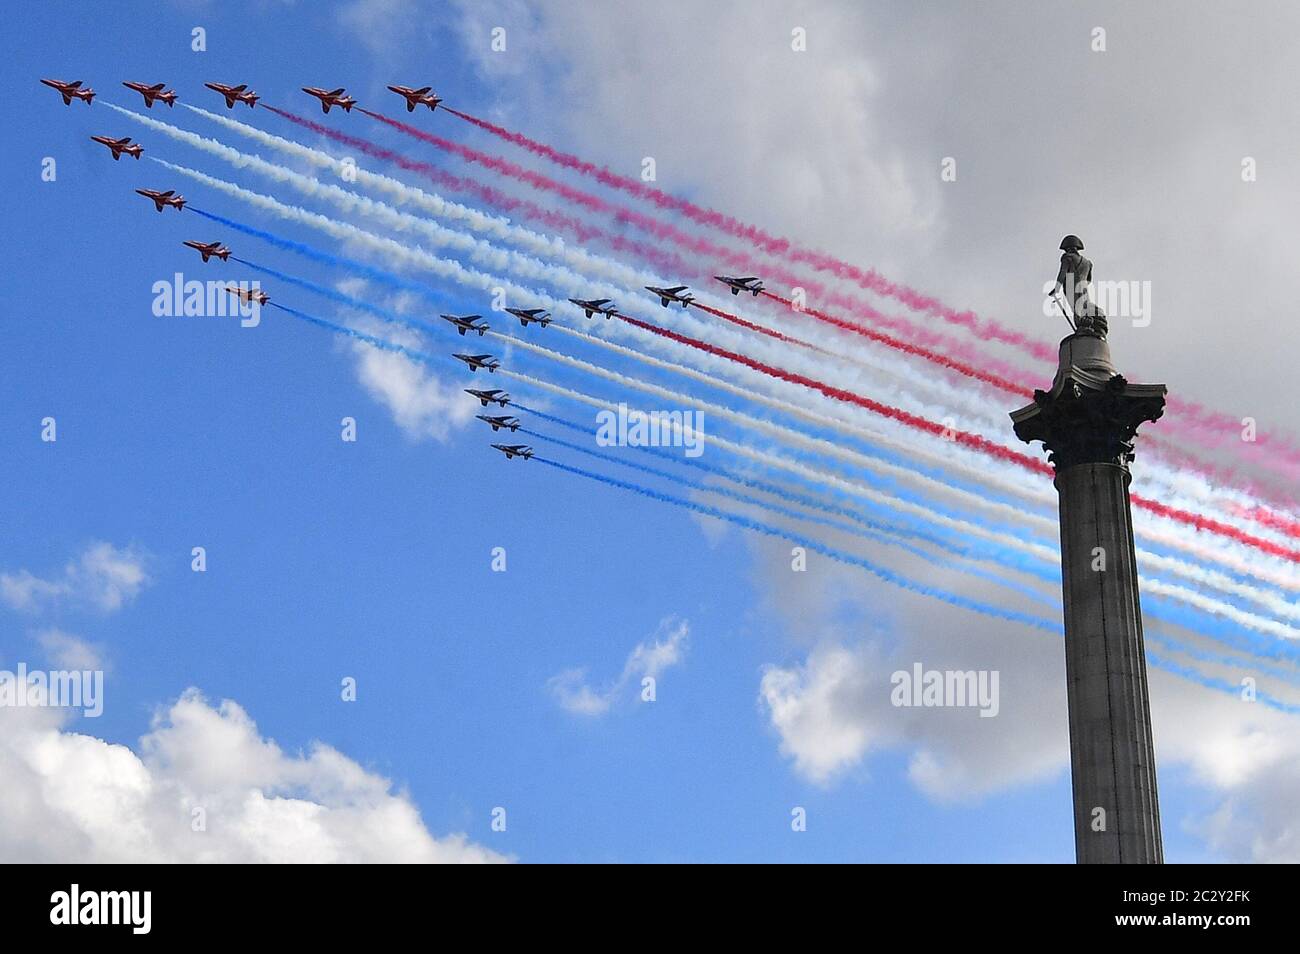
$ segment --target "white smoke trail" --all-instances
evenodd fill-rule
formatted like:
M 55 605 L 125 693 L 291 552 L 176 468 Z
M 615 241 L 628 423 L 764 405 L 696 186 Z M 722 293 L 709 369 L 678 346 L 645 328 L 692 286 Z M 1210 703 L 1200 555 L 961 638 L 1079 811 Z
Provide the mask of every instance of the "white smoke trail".
M 410 248 L 396 241 L 310 211 L 282 203 L 274 199 L 195 170 L 154 159 L 163 165 L 280 217 L 306 224 L 338 239 L 356 241 L 410 265 L 426 269 L 464 284 L 490 291 L 502 287 L 551 307 L 560 303 L 549 295 L 464 266 L 455 261 L 440 259 L 422 250 Z M 1252 552 L 1249 563 L 1217 540 L 1213 549 L 1202 549 L 1198 543 L 1181 536 L 1165 537 L 1172 545 L 1195 552 L 1203 559 L 1221 563 L 1236 556 L 1247 571 L 1259 575 L 1261 555 Z M 997 470 L 989 465 L 995 463 L 982 458 L 961 460 L 954 454 L 942 461 L 948 467 L 958 466 L 972 479 L 986 483 Z M 906 442 L 908 453 L 926 455 L 925 444 Z M 1300 587 L 1300 583 L 1281 577 L 1278 585 Z M 1022 494 L 1026 491 L 1023 483 L 1012 483 L 1013 492 Z M 678 350 L 691 354 L 691 350 L 678 344 Z M 643 332 L 649 338 L 662 342 L 658 336 Z M 895 431 L 911 434 L 899 427 Z M 639 357 L 645 357 L 639 352 L 630 352 Z M 719 364 L 731 364 L 718 358 Z M 959 450 L 948 445 L 950 451 Z
M 497 331 L 489 331 L 490 335 L 560 364 L 678 404 L 687 404 L 751 430 L 767 433 L 786 443 L 801 443 L 817 452 L 863 467 L 924 481 L 931 478 L 871 458 L 757 417 L 632 377 Z M 1285 600 L 1196 565 L 1139 549 L 1137 558 L 1147 567 L 1178 574 L 1195 582 L 1250 599 L 1275 611 L 1300 619 L 1300 611 Z M 1300 637 L 1300 633 L 1290 627 L 1200 595 L 1184 587 L 1153 580 L 1167 595 L 1193 603 L 1199 608 L 1218 607 L 1222 615 L 1252 629 L 1288 638 Z M 944 485 L 941 489 L 968 496 L 967 503 L 984 504 L 1012 520 L 1037 525 L 1050 534 L 1057 528 L 1052 521 L 1032 515 L 1009 505 L 981 500 L 977 496 Z M 1051 564 L 1060 565 L 1060 558 L 1046 547 L 1036 547 L 1035 554 L 1049 551 Z M 896 496 L 886 495 L 894 508 L 907 503 Z M 709 440 L 725 448 L 732 444 L 712 435 Z M 1021 538 L 1005 537 L 1016 541 L 1015 546 L 1021 546 Z
M 246 123 L 184 103 L 196 114 L 262 144 L 343 176 L 391 197 L 397 204 L 409 204 L 442 219 L 459 222 L 475 231 L 519 246 L 545 258 L 562 261 L 575 271 L 613 283 L 622 290 L 635 289 L 639 294 L 643 285 L 668 285 L 669 280 L 614 259 L 575 248 L 559 239 L 528 229 L 500 216 L 491 215 L 389 177 L 362 168 L 354 162 L 337 159 L 327 152 L 266 132 Z M 861 358 L 843 353 L 845 342 L 871 350 L 865 339 L 843 332 L 834 334 L 817 322 L 794 329 L 782 319 L 773 330 L 801 337 L 809 348 L 819 348 L 833 360 L 845 362 L 933 391 L 943 377 L 925 373 L 928 368 L 913 366 L 911 362 L 924 362 L 922 358 L 890 352 L 886 361 Z M 1229 521 L 1235 516 L 1225 504 L 1250 507 L 1257 503 L 1252 496 L 1230 486 L 1213 484 L 1201 475 L 1190 475 L 1176 467 L 1153 461 L 1144 470 L 1144 478 L 1160 483 L 1154 494 L 1163 498 L 1193 496 L 1204 511 L 1207 501 L 1214 501 L 1214 509 Z M 977 429 L 992 432 L 1005 423 L 1000 417 L 993 419 L 979 414 Z M 699 300 L 721 310 L 729 310 L 726 303 L 702 295 Z M 1259 534 L 1281 542 L 1288 542 L 1285 536 L 1262 527 Z M 155 120 L 153 126 L 189 137 L 200 138 Z M 979 405 L 959 397 L 957 405 L 968 413 Z M 951 402 L 954 396 L 941 387 L 939 399 Z M 534 278 L 538 274 L 530 268 L 522 273 Z M 147 122 L 146 117 L 127 112 Z
M 333 185 L 323 183 L 174 126 L 110 104 L 116 111 L 244 168 L 251 168 L 297 187 L 306 194 L 331 199 L 345 211 L 358 209 L 377 218 L 396 231 L 419 230 L 437 244 L 466 252 L 474 260 L 491 268 L 508 269 L 553 285 L 565 285 L 571 292 L 585 281 L 572 271 L 495 247 Z M 536 249 L 554 252 L 558 244 L 537 234 L 405 185 L 393 179 L 356 168 L 354 164 L 349 167 L 352 175 L 399 197 L 481 228 L 488 227 L 501 237 L 525 238 Z M 951 390 L 943 375 L 919 374 L 897 355 L 890 355 L 888 361 L 855 359 L 850 363 L 903 380 L 913 387 L 919 381 L 949 406 L 963 409 L 961 429 L 987 433 L 992 422 L 978 414 L 975 424 L 970 423 L 969 411 L 981 408 L 982 402 L 968 400 L 965 394 Z M 1221 488 L 1216 494 L 1208 484 L 1200 485 L 1193 507 L 1185 503 L 1189 487 L 1185 474 L 1157 465 L 1145 473 L 1161 482 L 1156 495 L 1191 510 L 1219 509 L 1225 496 Z M 320 164 L 344 167 L 327 154 L 264 132 L 230 119 L 190 106 L 193 111 L 269 144 Z M 655 278 L 602 258 L 583 253 L 582 265 L 603 270 L 603 277 L 625 284 Z M 1191 539 L 1188 529 L 1161 518 L 1139 514 L 1139 525 L 1147 528 L 1164 526 L 1162 537 L 1178 547 Z M 901 391 L 890 398 L 898 405 L 910 406 L 931 417 L 938 416 L 933 408 L 910 400 Z M 692 328 L 694 336 L 717 337 L 714 326 L 705 325 Z M 664 341 L 643 334 L 642 340 L 654 347 L 665 347 Z M 1244 506 L 1253 502 L 1247 496 L 1229 495 Z M 975 479 L 985 478 L 995 472 L 981 467 Z M 601 293 L 617 295 L 621 289 L 600 288 Z M 914 452 L 925 444 L 912 435 Z M 721 367 L 722 373 L 736 374 L 736 367 Z M 774 388 L 773 381 L 759 381 L 760 387 Z M 873 433 L 888 433 L 877 426 L 867 428 Z M 1013 481 L 1017 488 L 1026 486 L 1022 481 Z M 1230 521 L 1235 515 L 1220 511 Z M 1237 553 L 1238 562 L 1246 555 Z M 836 407 L 841 415 L 847 409 Z

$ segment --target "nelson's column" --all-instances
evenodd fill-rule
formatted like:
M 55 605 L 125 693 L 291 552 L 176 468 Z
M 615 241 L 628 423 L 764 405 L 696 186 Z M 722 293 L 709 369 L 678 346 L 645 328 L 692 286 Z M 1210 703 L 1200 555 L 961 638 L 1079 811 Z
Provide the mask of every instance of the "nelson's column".
M 1076 850 L 1078 863 L 1163 863 L 1163 857 L 1138 578 L 1128 490 L 1136 431 L 1141 423 L 1158 420 L 1164 410 L 1166 386 L 1130 384 L 1113 366 L 1107 341 L 1107 318 L 1089 298 L 1092 263 L 1082 255 L 1083 243 L 1071 234 L 1062 241 L 1063 256 L 1054 296 L 1074 331 L 1060 343 L 1058 367 L 1050 391 L 1035 390 L 1033 403 L 1010 414 L 1016 435 L 1025 442 L 1041 441 L 1049 452 L 1059 498 L 1067 691 Z

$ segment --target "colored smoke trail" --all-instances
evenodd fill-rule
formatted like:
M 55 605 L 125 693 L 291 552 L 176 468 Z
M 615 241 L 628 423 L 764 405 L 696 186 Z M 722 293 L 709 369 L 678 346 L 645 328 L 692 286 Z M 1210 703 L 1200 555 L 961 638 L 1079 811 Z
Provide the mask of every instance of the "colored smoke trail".
M 156 162 L 202 181 L 283 217 L 318 228 L 337 238 L 356 239 L 423 267 L 428 267 L 461 280 L 473 279 L 473 283 L 481 287 L 491 287 L 498 279 L 465 269 L 457 263 L 436 259 L 421 251 L 414 251 L 392 240 L 376 236 L 354 226 L 294 207 L 213 177 L 151 157 Z M 287 249 L 303 254 L 309 254 L 336 267 L 348 267 L 347 260 L 325 253 L 315 252 L 302 244 L 281 239 L 268 233 L 226 220 L 221 220 L 235 227 L 260 236 Z M 432 294 L 426 286 L 393 276 L 380 270 L 353 263 L 362 273 L 381 281 L 392 281 L 426 295 Z M 631 379 L 620 376 L 616 379 L 622 382 L 631 381 L 634 387 L 645 388 Z M 586 369 L 591 366 L 580 362 L 573 366 Z M 1278 585 L 1291 586 L 1285 579 Z M 604 374 L 603 368 L 592 372 Z M 1212 555 L 1209 559 L 1223 559 Z
M 518 432 L 533 438 L 550 442 L 569 450 L 665 479 L 702 493 L 714 494 L 748 506 L 757 507 L 799 521 L 813 523 L 902 550 L 920 558 L 933 566 L 958 572 L 993 583 L 1036 601 L 1055 606 L 1057 601 L 1038 590 L 1007 577 L 1001 567 L 995 572 L 941 558 L 928 551 L 887 534 L 800 511 L 721 487 L 691 480 L 674 473 L 646 465 L 522 427 Z
M 860 335 L 892 349 L 933 363 L 964 376 L 993 386 L 1005 392 L 1032 399 L 1032 389 L 940 353 L 826 314 L 815 309 L 801 309 L 807 314 L 841 329 Z M 697 307 L 726 320 L 737 322 L 753 330 L 775 335 L 784 341 L 808 346 L 806 342 L 769 331 L 730 314 L 703 304 L 695 303 Z M 765 295 L 792 308 L 795 303 L 765 290 Z
M 1259 591 L 1257 587 L 1237 584 L 1221 575 L 1190 566 L 1182 562 L 1139 550 L 1139 555 L 1144 562 L 1164 568 L 1217 588 L 1294 615 L 1294 607 Z M 689 396 L 650 386 L 653 393 L 712 409 L 714 413 L 735 417 L 745 426 L 773 431 L 776 436 L 786 440 L 799 437 L 818 449 L 823 448 L 858 465 L 881 466 L 870 459 L 815 438 L 805 437 L 800 433 L 728 410 L 693 401 Z M 255 230 L 196 209 L 199 213 L 267 237 L 271 240 L 337 267 L 358 269 L 382 282 L 387 281 L 403 288 L 409 287 L 426 295 L 431 295 L 429 289 L 379 270 L 370 269 L 357 263 Z M 645 391 L 645 384 L 551 351 L 524 340 L 493 332 L 493 334 L 526 349 L 555 360 L 559 360 L 594 374 L 602 375 Z M 428 325 L 423 322 L 398 316 L 375 307 L 366 302 L 330 291 L 331 298 L 344 304 L 376 313 L 387 320 L 396 321 L 422 331 L 427 330 Z M 708 381 L 708 377 L 686 368 L 680 368 L 670 363 L 646 357 L 653 365 L 674 368 L 682 372 L 700 376 L 703 380 Z M 1168 588 L 1167 591 L 1176 597 L 1182 595 L 1188 600 L 1201 600 L 1198 594 L 1189 593 L 1181 588 Z M 1246 614 L 1239 617 L 1244 624 L 1256 628 L 1261 627 L 1253 615 Z M 1013 519 L 1022 519 L 1025 515 L 1012 507 L 1009 516 Z M 622 351 L 628 350 L 609 342 L 601 342 L 603 346 Z M 922 507 L 934 507 L 932 502 L 923 502 Z M 1220 605 L 1218 601 L 1208 604 L 1211 609 Z M 300 283 L 311 289 L 314 283 Z M 791 405 L 791 411 L 798 412 L 800 408 Z M 911 476 L 911 472 L 902 470 L 903 476 Z M 1153 581 L 1153 585 L 1167 587 L 1167 585 Z M 1232 613 L 1234 608 L 1226 607 L 1225 612 Z M 886 465 L 896 472 L 900 472 L 897 467 Z M 565 329 L 579 336 L 583 333 Z M 916 472 L 918 476 L 924 476 L 924 472 Z M 1282 632 L 1285 637 L 1290 632 Z
M 403 256 L 417 264 L 442 263 L 423 252 L 414 252 L 391 240 L 379 237 L 353 226 L 337 222 L 321 215 L 292 207 L 209 176 L 155 159 L 159 163 L 199 179 L 286 217 L 323 229 L 328 233 L 341 238 L 356 238 Z M 318 258 L 332 265 L 347 267 L 349 262 L 338 257 L 314 251 L 301 244 L 284 240 L 265 232 L 223 220 L 235 227 L 258 235 L 282 247 Z M 490 285 L 493 279 L 467 270 L 455 263 L 443 263 L 452 274 L 461 279 L 473 275 L 479 285 L 485 282 Z M 391 281 L 396 276 L 356 263 L 363 273 L 380 281 Z M 400 278 L 402 285 L 424 294 L 430 294 L 430 290 L 419 284 Z M 676 334 L 663 329 L 659 330 L 666 334 Z M 1175 513 L 1174 508 L 1165 508 L 1170 513 Z M 586 367 L 585 362 L 574 366 Z M 1206 521 L 1210 518 L 1197 518 Z
M 813 541 L 805 541 L 783 530 L 756 520 L 711 506 L 691 501 L 602 474 L 534 455 L 532 459 L 565 472 L 722 520 L 766 535 L 788 540 L 842 563 L 863 569 L 881 579 L 901 587 L 974 612 L 1023 623 L 1034 628 L 1061 635 L 1060 626 L 1029 614 L 1006 610 L 914 581 L 860 558 Z M 1240 686 L 1214 677 L 1207 676 L 1192 668 L 1170 662 L 1147 651 L 1148 662 L 1154 667 L 1165 670 L 1202 686 L 1240 697 Z M 1258 692 L 1257 698 L 1272 707 L 1291 714 L 1300 713 L 1300 707 Z
M 247 156 L 226 145 L 109 103 L 111 109 L 243 168 L 253 168 L 281 182 L 288 182 L 309 195 L 324 195 L 347 211 L 359 207 L 401 232 L 413 228 L 429 236 L 434 242 L 469 252 L 476 261 L 487 260 L 488 267 L 512 269 L 545 281 L 574 283 L 579 280 L 572 273 L 556 274 L 551 265 L 503 251 L 359 195 L 252 156 Z M 546 255 L 554 251 L 557 243 L 481 213 L 430 195 L 389 178 L 353 168 L 357 178 L 383 189 L 400 200 L 410 200 L 500 238 L 521 239 L 534 250 Z M 878 333 L 863 329 L 864 334 L 909 354 L 922 356 L 964 374 L 1010 390 L 1017 387 L 1004 380 L 943 356 Z M 190 110 L 242 131 L 260 140 L 334 168 L 339 164 L 328 155 L 191 106 Z M 605 278 L 634 284 L 644 278 L 626 266 L 583 253 L 564 252 L 565 256 L 579 266 L 596 267 Z M 731 322 L 791 342 L 813 348 L 818 346 L 774 332 L 699 302 L 699 307 Z M 849 329 L 858 327 L 810 308 L 807 312 Z M 769 297 L 793 307 L 791 301 L 769 293 Z
M 1029 396 L 1030 390 L 1011 381 L 1007 375 L 983 370 L 979 364 L 991 364 L 987 359 L 973 363 L 969 360 L 954 358 L 924 347 L 889 336 L 835 317 L 817 309 L 805 309 L 812 316 L 835 325 L 843 330 L 852 330 L 887 346 L 938 363 L 959 373 L 1023 396 Z M 292 121 L 388 161 L 398 162 L 408 168 L 421 165 L 358 137 L 349 136 L 283 110 L 274 109 L 276 113 Z M 1168 422 L 1181 430 L 1196 429 L 1193 422 L 1172 414 Z M 1190 456 L 1175 445 L 1163 442 L 1182 463 L 1194 466 L 1204 466 L 1191 463 Z M 212 114 L 219 121 L 246 129 L 253 128 Z M 288 141 L 262 133 L 265 138 L 278 141 L 281 146 L 293 146 Z M 1157 444 L 1163 443 L 1158 434 L 1151 438 Z M 787 303 L 787 299 L 772 295 L 774 299 Z M 641 254 L 649 254 L 649 249 L 638 249 Z M 884 318 L 878 313 L 874 313 L 877 318 Z M 386 177 L 374 177 L 381 180 Z
M 649 262 L 671 274 L 681 274 L 690 267 L 674 253 L 666 253 L 655 246 L 607 232 L 574 216 L 544 207 L 466 178 L 454 175 L 435 165 L 409 158 L 365 139 L 347 134 L 287 111 L 267 106 L 274 113 L 291 122 L 370 156 L 419 174 L 435 185 L 478 198 L 489 205 L 510 213 L 518 213 L 557 232 L 566 232 L 582 242 L 601 241 L 617 251 L 629 253 L 635 258 Z M 211 113 L 219 121 L 235 122 Z
M 284 312 L 314 325 L 426 364 L 434 364 L 434 358 L 426 353 L 339 325 L 277 303 L 268 302 Z M 1254 618 L 1248 614 L 1232 613 L 1232 607 L 1221 607 L 1214 601 L 1201 597 L 1194 604 L 1206 610 L 1241 622 L 1249 627 Z M 1171 615 L 1164 612 L 1158 612 L 1153 615 L 1170 617 L 1174 621 L 1193 629 L 1205 630 L 1204 622 L 1198 625 L 1194 616 L 1190 622 L 1185 613 L 1176 612 Z M 1228 641 L 1240 644 L 1242 640 L 1231 630 L 1224 631 L 1223 625 L 1215 625 L 1212 632 Z M 1182 588 L 1169 587 L 1156 583 L 1153 588 L 1158 592 L 1178 598 Z M 1275 647 L 1265 646 L 1261 648 L 1265 655 L 1283 655 L 1282 651 Z M 1248 645 L 1253 649 L 1259 643 L 1248 641 Z M 1278 626 L 1279 631 L 1285 636 L 1286 628 Z M 533 382 L 546 387 L 554 387 L 542 382 Z M 998 576 L 998 582 L 1005 582 L 1004 577 Z M 554 388 L 562 392 L 566 389 Z M 522 378 L 527 376 L 513 375 Z
M 564 167 L 653 204 L 659 209 L 679 213 L 700 224 L 738 239 L 766 253 L 854 283 L 867 290 L 900 301 L 912 310 L 931 315 L 960 326 L 983 339 L 1000 341 L 1013 345 L 1042 360 L 1055 360 L 1053 349 L 992 319 L 981 319 L 971 311 L 959 311 L 906 285 L 890 281 L 871 269 L 863 269 L 828 255 L 799 248 L 788 239 L 775 236 L 758 227 L 742 223 L 730 216 L 701 206 L 625 176 L 618 175 L 532 139 L 463 113 L 453 111 L 454 115 Z M 528 182 L 536 187 L 551 190 L 559 184 L 509 163 L 503 163 L 497 171 Z M 421 132 L 412 127 L 373 113 L 366 113 L 412 135 Z M 476 161 L 464 152 L 452 150 L 470 161 Z
M 728 358 L 777 378 L 808 387 L 834 399 L 857 405 L 919 430 L 979 450 L 988 455 L 1017 465 L 1030 472 L 1054 476 L 1054 468 L 1044 462 L 1004 447 L 980 435 L 956 430 L 906 411 L 796 373 L 759 362 L 754 359 L 620 313 L 620 319 L 643 329 L 715 355 Z M 1154 514 L 1237 541 L 1294 563 L 1300 563 L 1300 552 L 1249 533 L 1220 521 L 1135 494 L 1130 494 L 1133 504 Z
M 742 515 L 678 497 L 618 479 L 534 455 L 532 459 L 568 472 L 694 511 L 702 515 L 718 518 L 757 532 L 791 541 L 842 563 L 863 569 L 882 580 L 910 591 L 942 601 L 954 606 L 1000 619 L 1016 622 L 1052 633 L 1060 634 L 1060 626 L 1040 617 L 991 605 L 913 580 L 863 558 L 848 554 L 814 540 L 805 540 L 790 532 Z
M 935 316 L 962 327 L 983 340 L 994 340 L 1015 346 L 1037 360 L 1056 362 L 1055 348 L 989 319 L 980 319 L 973 311 L 953 309 L 935 298 L 834 257 L 798 248 L 786 238 L 773 236 L 763 230 L 625 176 L 621 176 L 525 136 L 455 110 L 452 114 L 553 162 L 654 204 L 658 208 L 680 213 L 695 221 L 762 249 L 769 254 L 850 281 L 870 291 L 900 301 L 914 311 Z M 427 143 L 541 190 L 556 192 L 568 200 L 677 241 L 691 244 L 692 238 L 630 210 L 619 208 L 517 165 L 442 139 L 378 113 L 367 114 Z M 1239 430 L 1241 421 L 1175 396 L 1168 401 L 1170 412 L 1189 424 L 1221 433 Z M 1300 464 L 1300 450 L 1282 440 L 1268 440 L 1269 448 L 1293 464 Z M 745 265 L 746 270 L 762 269 L 757 266 Z M 808 285 L 797 280 L 793 284 Z

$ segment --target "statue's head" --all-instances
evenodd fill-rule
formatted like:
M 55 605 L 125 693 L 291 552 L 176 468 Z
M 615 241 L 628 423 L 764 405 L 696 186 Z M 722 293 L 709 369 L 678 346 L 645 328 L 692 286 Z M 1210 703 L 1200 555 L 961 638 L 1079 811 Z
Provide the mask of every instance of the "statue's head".
M 1078 251 L 1084 249 L 1084 244 L 1077 235 L 1069 234 L 1064 237 L 1060 245 L 1060 249 L 1066 251 Z

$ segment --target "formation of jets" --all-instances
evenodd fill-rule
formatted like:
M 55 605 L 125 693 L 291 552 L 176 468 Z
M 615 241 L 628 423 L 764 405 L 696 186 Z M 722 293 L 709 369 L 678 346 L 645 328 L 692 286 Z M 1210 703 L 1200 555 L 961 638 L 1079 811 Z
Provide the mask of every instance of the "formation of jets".
M 582 308 L 587 318 L 591 318 L 596 313 L 602 314 L 608 319 L 618 314 L 616 307 L 612 305 L 610 299 L 599 299 L 587 300 L 570 298 L 569 301 Z
M 490 327 L 486 322 L 478 323 L 482 321 L 482 316 L 477 314 L 461 316 L 442 314 L 441 317 L 451 323 L 462 337 L 469 331 L 476 331 L 481 338 Z
M 729 286 L 734 297 L 743 291 L 749 292 L 756 297 L 764 288 L 763 284 L 756 276 L 743 277 L 714 276 L 715 279 Z
M 132 142 L 131 137 L 124 137 L 120 139 L 113 139 L 102 136 L 91 136 L 92 140 L 109 148 L 115 161 L 119 160 L 123 153 L 130 155 L 139 160 L 143 150 L 141 145 Z
M 246 83 L 234 86 L 211 82 L 203 84 L 208 88 L 220 93 L 225 99 L 227 107 L 233 109 L 236 102 L 243 102 L 252 109 L 260 97 L 256 93 L 249 91 Z
M 180 210 L 184 208 L 185 200 L 183 196 L 176 194 L 173 189 L 162 192 L 144 189 L 135 189 L 137 193 L 150 199 L 155 203 L 157 211 L 161 213 L 166 205 Z
M 664 288 L 649 286 L 643 286 L 660 298 L 662 305 L 666 308 L 672 303 L 680 303 L 685 310 L 694 299 L 694 296 L 687 292 L 687 285 Z
M 498 444 L 494 443 L 490 446 L 503 452 L 508 460 L 517 457 L 528 459 L 534 455 L 534 450 L 530 445 L 512 444 Z
M 386 88 L 404 98 L 408 113 L 423 105 L 433 112 L 442 101 L 428 86 L 416 88 L 394 85 Z M 303 91 L 317 98 L 325 115 L 336 105 L 348 113 L 357 102 L 343 87 L 331 90 L 303 86 Z M 240 101 L 252 109 L 261 98 L 245 84 L 231 85 L 210 82 L 203 85 L 221 95 L 231 110 Z M 148 84 L 126 81 L 121 85 L 141 94 L 148 109 L 158 100 L 174 107 L 178 95 L 164 83 Z M 71 83 L 44 78 L 40 82 L 58 91 L 66 106 L 77 98 L 89 104 L 97 93 L 79 80 Z M 645 286 L 666 308 L 675 303 L 687 309 L 696 299 L 684 284 L 670 287 Z M 481 315 L 441 315 L 462 337 L 473 331 L 481 337 L 491 328 Z M 601 315 L 608 319 L 621 314 L 609 298 L 584 299 L 569 298 L 589 319 Z M 108 147 L 116 161 L 125 153 L 139 159 L 144 149 L 129 137 L 118 139 L 93 135 L 92 140 Z M 757 276 L 713 276 L 737 295 L 744 291 L 756 296 L 765 288 Z M 172 190 L 162 191 L 136 189 L 137 193 L 151 200 L 160 214 L 167 206 L 182 210 L 186 199 Z M 485 368 L 490 374 L 502 367 L 499 359 L 489 354 L 453 353 L 453 357 L 465 363 L 472 372 Z M 554 319 L 544 308 L 506 308 L 525 328 L 534 323 L 544 328 Z M 207 243 L 187 240 L 182 244 L 199 252 L 205 263 L 214 257 L 227 263 L 232 251 L 220 242 Z M 505 408 L 512 400 L 503 389 L 464 389 L 486 408 L 493 404 Z M 510 414 L 476 414 L 496 432 L 503 430 L 514 432 L 522 426 L 520 420 Z M 226 286 L 226 290 L 244 303 L 267 304 L 271 298 L 260 290 Z M 532 446 L 517 444 L 491 444 L 508 458 L 530 459 L 534 453 Z
M 228 260 L 231 253 L 229 248 L 218 242 L 204 243 L 187 240 L 182 244 L 199 251 L 204 262 L 208 262 L 211 257 L 215 257 L 224 262 Z
M 489 424 L 494 432 L 498 431 L 504 428 L 512 432 L 516 431 L 519 427 L 521 423 L 518 418 L 508 415 L 488 415 L 480 414 L 475 417 Z
M 494 403 L 504 407 L 510 403 L 510 395 L 503 390 L 499 389 L 480 390 L 478 389 L 468 388 L 464 391 L 481 401 L 482 407 L 487 407 L 490 403 Z
M 78 80 L 70 83 L 51 79 L 40 79 L 41 83 L 57 90 L 61 95 L 65 105 L 70 105 L 73 98 L 80 99 L 89 105 L 96 94 L 94 90 L 88 87 L 83 87 L 82 81 Z
M 412 113 L 418 105 L 426 105 L 431 111 L 435 111 L 438 104 L 442 102 L 441 98 L 431 92 L 431 87 L 426 86 L 416 89 L 404 86 L 396 85 L 386 87 L 391 91 L 405 98 L 407 111 Z
M 165 102 L 169 107 L 173 107 L 177 97 L 175 90 L 163 90 L 166 84 L 162 83 L 151 85 L 133 82 L 123 82 L 123 86 L 138 92 L 142 94 L 146 107 L 151 108 L 155 101 Z
M 454 357 L 464 362 L 473 372 L 482 368 L 494 373 L 500 366 L 500 361 L 493 356 L 486 354 L 471 354 L 453 353 Z
M 303 87 L 303 91 L 319 99 L 323 112 L 327 114 L 332 106 L 338 106 L 349 112 L 356 103 L 356 99 L 346 95 L 344 87 L 328 91 L 320 88 L 312 87 Z
M 251 303 L 255 302 L 259 305 L 265 305 L 269 300 L 269 295 L 259 289 L 243 289 L 236 286 L 227 286 L 226 290 L 235 295 L 244 303 Z
M 540 308 L 527 309 L 507 308 L 506 311 L 520 320 L 521 326 L 526 327 L 531 323 L 536 323 L 544 328 L 552 321 L 550 313 Z

